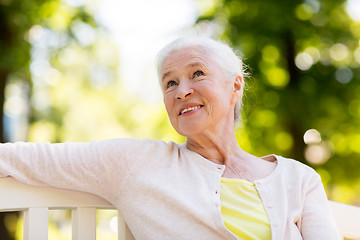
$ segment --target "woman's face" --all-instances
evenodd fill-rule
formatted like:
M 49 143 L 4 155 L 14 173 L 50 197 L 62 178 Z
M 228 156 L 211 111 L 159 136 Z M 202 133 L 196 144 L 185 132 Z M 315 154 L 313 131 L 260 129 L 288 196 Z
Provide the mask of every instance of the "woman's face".
M 224 126 L 233 128 L 233 124 L 229 126 L 229 118 L 232 124 L 234 120 L 234 107 L 239 94 L 240 84 L 241 78 L 237 77 L 234 81 L 229 81 L 229 77 L 227 76 L 211 54 L 201 49 L 193 47 L 187 47 L 182 49 L 173 51 L 166 58 L 163 64 L 161 72 L 164 101 L 169 118 L 172 125 L 178 133 L 184 136 L 189 137 L 193 135 L 205 133 L 207 131 L 214 131 Z

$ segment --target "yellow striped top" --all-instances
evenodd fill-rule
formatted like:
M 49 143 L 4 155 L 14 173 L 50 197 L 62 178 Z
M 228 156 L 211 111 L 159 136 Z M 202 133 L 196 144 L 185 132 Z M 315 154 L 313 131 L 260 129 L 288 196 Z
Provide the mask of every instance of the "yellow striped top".
M 225 226 L 240 239 L 253 240 L 264 240 L 271 239 L 271 233 L 269 219 L 262 202 L 260 196 L 255 187 L 255 184 L 242 179 L 221 178 L 221 192 L 220 196 L 221 202 L 221 212 Z

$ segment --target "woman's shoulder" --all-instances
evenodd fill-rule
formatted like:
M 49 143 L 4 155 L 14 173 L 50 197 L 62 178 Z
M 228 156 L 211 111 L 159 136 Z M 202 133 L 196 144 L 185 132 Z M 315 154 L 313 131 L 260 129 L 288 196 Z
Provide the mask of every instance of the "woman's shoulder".
M 95 142 L 111 144 L 134 144 L 138 145 L 145 144 L 162 144 L 166 145 L 169 144 L 173 144 L 173 142 L 167 142 L 160 140 L 155 140 L 146 138 L 142 139 L 136 138 L 109 138 L 111 139 L 107 139 L 96 141 Z
M 277 161 L 279 162 L 286 167 L 292 168 L 299 169 L 306 171 L 311 171 L 311 172 L 315 171 L 313 168 L 308 165 L 307 165 L 304 163 L 292 158 L 283 157 L 283 156 L 274 155 Z
M 317 177 L 319 176 L 317 172 L 311 167 L 299 161 L 294 159 L 276 155 L 271 155 L 263 157 L 261 159 L 272 162 L 276 162 L 276 166 L 274 170 L 266 179 L 267 180 L 272 181 L 276 179 L 292 179 L 298 181 L 301 179 L 311 179 L 314 177 L 318 178 Z
M 284 174 L 295 177 L 303 177 L 318 176 L 318 174 L 315 170 L 315 169 L 308 165 L 295 159 L 274 155 L 276 157 L 279 169 Z
M 112 138 L 114 139 L 109 139 L 98 141 L 97 144 L 101 147 L 115 150 L 119 150 L 136 153 L 152 151 L 156 152 L 157 151 L 169 151 L 176 150 L 179 148 L 179 144 L 176 143 L 171 141 L 167 142 L 159 140 L 146 139 L 126 138 Z

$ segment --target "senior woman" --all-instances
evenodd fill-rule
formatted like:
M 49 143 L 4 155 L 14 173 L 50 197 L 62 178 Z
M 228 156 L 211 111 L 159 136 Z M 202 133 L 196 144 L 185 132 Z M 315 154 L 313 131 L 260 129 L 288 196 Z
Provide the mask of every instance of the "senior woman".
M 0 176 L 12 176 L 20 181 L 34 185 L 46 185 L 89 192 L 101 196 L 117 207 L 123 216 L 135 239 L 273 239 L 277 240 L 316 239 L 340 239 L 328 208 L 326 195 L 319 176 L 314 170 L 296 161 L 273 155 L 260 158 L 243 151 L 236 141 L 234 130 L 235 122 L 238 118 L 244 87 L 244 79 L 241 60 L 235 55 L 229 46 L 211 39 L 197 37 L 179 39 L 171 43 L 160 52 L 158 60 L 158 71 L 164 97 L 164 102 L 171 123 L 177 132 L 187 138 L 186 144 L 166 143 L 161 141 L 128 139 L 114 139 L 84 143 L 9 143 L 0 145 Z

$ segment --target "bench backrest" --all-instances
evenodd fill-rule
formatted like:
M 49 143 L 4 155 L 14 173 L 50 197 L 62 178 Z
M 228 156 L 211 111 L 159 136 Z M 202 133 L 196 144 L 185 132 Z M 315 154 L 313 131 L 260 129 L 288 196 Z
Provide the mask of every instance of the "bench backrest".
M 48 218 L 49 210 L 58 209 L 72 209 L 72 240 L 82 240 L 84 239 L 91 240 L 96 240 L 96 209 L 115 209 L 109 202 L 95 195 L 87 193 L 48 187 L 39 187 L 26 185 L 19 182 L 12 178 L 9 177 L 5 178 L 0 178 L 0 212 L 15 211 L 20 211 L 24 212 L 24 240 L 44 240 L 48 239 Z M 133 239 L 130 232 L 120 214 L 118 214 L 118 240 L 125 240 Z
M 355 239 L 360 240 L 360 207 L 357 207 L 349 205 L 331 201 L 329 201 L 329 205 L 340 233 L 347 239 Z
M 44 240 L 48 239 L 48 211 L 52 209 L 72 209 L 72 240 L 96 240 L 96 209 L 115 209 L 111 204 L 98 196 L 92 194 L 48 187 L 36 187 L 20 183 L 12 178 L 0 178 L 0 212 L 13 211 L 24 211 L 24 240 Z M 329 201 L 329 204 L 340 232 L 346 239 L 360 239 L 360 208 L 335 202 Z M 129 240 L 133 239 L 132 235 L 125 223 L 120 214 L 118 214 L 118 240 Z

